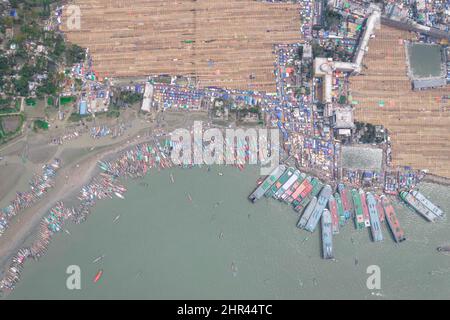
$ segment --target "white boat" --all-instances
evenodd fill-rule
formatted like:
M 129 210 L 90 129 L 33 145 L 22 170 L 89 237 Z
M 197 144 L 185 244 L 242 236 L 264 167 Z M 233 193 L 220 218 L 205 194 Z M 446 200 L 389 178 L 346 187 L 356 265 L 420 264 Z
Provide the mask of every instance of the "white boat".
M 93 263 L 96 263 L 102 260 L 105 256 L 104 254 L 98 257 L 93 260 Z
M 123 195 L 117 192 L 115 192 L 115 194 L 118 198 L 123 199 L 125 199 Z

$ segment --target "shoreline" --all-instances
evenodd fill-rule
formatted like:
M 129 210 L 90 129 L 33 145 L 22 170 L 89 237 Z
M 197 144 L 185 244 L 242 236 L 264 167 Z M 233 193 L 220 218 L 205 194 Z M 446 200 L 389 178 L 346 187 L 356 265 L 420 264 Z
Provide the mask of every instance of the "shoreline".
M 69 167 L 62 168 L 58 173 L 54 188 L 40 201 L 33 206 L 24 210 L 15 222 L 0 239 L 0 276 L 3 275 L 5 268 L 7 268 L 11 258 L 16 254 L 17 250 L 27 242 L 34 234 L 41 220 L 58 201 L 63 201 L 76 197 L 83 185 L 87 184 L 95 177 L 98 172 L 97 164 L 99 160 L 106 159 L 113 154 L 120 152 L 135 145 L 149 140 L 153 136 L 147 136 L 143 137 L 141 132 L 126 140 L 106 147 L 106 150 L 100 150 L 93 155 L 89 154 L 83 157 L 76 163 L 71 164 Z
M 89 184 L 99 171 L 97 164 L 99 160 L 107 161 L 114 158 L 117 155 L 139 144 L 158 140 L 165 135 L 155 135 L 147 128 L 131 135 L 123 140 L 108 145 L 104 145 L 100 147 L 92 153 L 88 153 L 83 155 L 60 170 L 56 179 L 54 188 L 48 193 L 46 197 L 39 202 L 34 206 L 25 210 L 16 222 L 4 235 L 0 247 L 0 274 L 3 275 L 11 259 L 17 252 L 21 248 L 35 235 L 36 229 L 43 218 L 58 201 L 69 202 L 77 196 L 83 186 Z M 450 179 L 429 174 L 421 181 L 434 183 L 446 186 L 450 186 Z M 310 173 L 323 179 L 324 177 L 315 173 Z M 304 172 L 305 168 L 300 169 Z
M 142 136 L 142 133 L 128 138 L 128 141 L 123 141 L 107 146 L 100 147 L 105 149 L 98 150 L 95 154 L 87 154 L 68 167 L 62 168 L 58 174 L 54 187 L 46 196 L 33 206 L 24 210 L 15 222 L 0 239 L 0 275 L 2 275 L 10 260 L 20 247 L 21 247 L 34 235 L 37 227 L 44 216 L 58 201 L 67 201 L 76 198 L 82 186 L 87 184 L 98 174 L 97 161 L 111 159 L 113 155 L 124 151 L 138 144 L 150 141 L 155 138 L 153 135 Z M 450 179 L 432 174 L 426 174 L 422 182 L 432 183 L 444 186 L 450 186 Z M 310 169 L 305 171 L 323 179 L 324 177 L 316 174 L 318 172 L 310 172 Z

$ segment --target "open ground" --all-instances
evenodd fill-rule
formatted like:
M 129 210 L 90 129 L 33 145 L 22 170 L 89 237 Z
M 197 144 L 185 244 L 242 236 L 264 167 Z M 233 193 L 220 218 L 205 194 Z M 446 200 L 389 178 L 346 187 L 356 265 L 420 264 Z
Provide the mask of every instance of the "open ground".
M 355 114 L 356 120 L 384 125 L 391 133 L 393 165 L 408 165 L 418 169 L 427 169 L 434 174 L 450 178 L 450 100 L 441 100 L 441 96 L 450 94 L 449 86 L 445 88 L 420 91 L 412 91 L 410 81 L 408 77 L 403 39 L 407 39 L 413 36 L 409 32 L 383 26 L 376 32 L 376 37 L 370 40 L 368 52 L 363 62 L 367 67 L 361 75 L 350 78 L 353 100 L 358 101 Z
M 126 2 L 115 0 L 74 0 L 74 4 L 81 8 L 81 30 L 68 30 L 67 25 L 63 23 L 63 30 L 67 32 L 68 40 L 89 49 L 94 61 L 94 67 L 101 77 L 122 77 L 145 76 L 152 74 L 190 75 L 198 78 L 200 86 L 217 86 L 236 89 L 249 89 L 275 92 L 274 67 L 275 56 L 272 52 L 274 44 L 300 42 L 300 18 L 298 5 L 257 2 L 252 0 L 195 0 L 133 0 Z

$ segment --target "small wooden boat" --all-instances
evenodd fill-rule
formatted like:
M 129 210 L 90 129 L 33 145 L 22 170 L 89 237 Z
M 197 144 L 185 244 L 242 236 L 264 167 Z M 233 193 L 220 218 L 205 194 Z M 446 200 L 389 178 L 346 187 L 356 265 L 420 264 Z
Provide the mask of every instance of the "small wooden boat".
M 100 269 L 95 276 L 93 280 L 94 283 L 96 283 L 101 279 L 103 272 L 103 271 L 104 270 Z

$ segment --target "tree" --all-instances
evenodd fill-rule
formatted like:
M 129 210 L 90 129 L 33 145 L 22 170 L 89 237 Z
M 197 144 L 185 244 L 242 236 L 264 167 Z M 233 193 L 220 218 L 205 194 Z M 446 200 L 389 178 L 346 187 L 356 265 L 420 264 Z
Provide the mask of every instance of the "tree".
M 325 30 L 330 30 L 335 28 L 340 25 L 343 19 L 342 15 L 336 12 L 335 12 L 327 7 L 325 10 Z
M 10 70 L 10 65 L 7 57 L 3 56 L 0 55 L 0 73 L 3 75 L 8 74 Z M 1 55 L 1 51 L 0 53 Z
M 66 53 L 66 61 L 68 65 L 74 65 L 72 64 L 83 62 L 85 58 L 85 50 L 79 46 L 77 45 L 70 45 L 67 50 Z
M 28 79 L 22 76 L 13 81 L 16 91 L 20 96 L 27 96 L 29 92 L 28 85 Z

